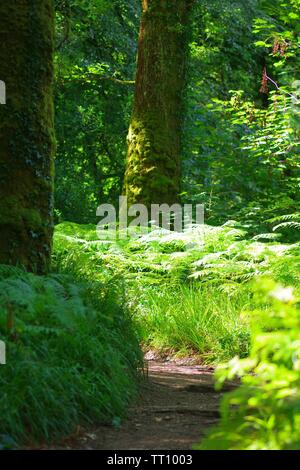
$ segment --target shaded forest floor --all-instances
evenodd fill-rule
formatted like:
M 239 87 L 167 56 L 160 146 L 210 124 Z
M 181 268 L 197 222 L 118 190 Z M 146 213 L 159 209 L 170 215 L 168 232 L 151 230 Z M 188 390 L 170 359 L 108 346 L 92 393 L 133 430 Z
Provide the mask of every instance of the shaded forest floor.
M 209 429 L 209 427 L 217 423 L 219 418 L 219 402 L 221 394 L 216 392 L 214 388 L 213 372 L 211 368 L 191 364 L 187 361 L 177 362 L 164 362 L 148 361 L 148 375 L 142 387 L 140 398 L 137 403 L 129 412 L 129 419 L 119 426 L 100 426 L 86 432 L 82 432 L 78 437 L 74 437 L 65 442 L 64 446 L 54 447 L 58 449 L 94 449 L 117 450 L 154 450 L 168 449 L 182 450 L 191 449 Z

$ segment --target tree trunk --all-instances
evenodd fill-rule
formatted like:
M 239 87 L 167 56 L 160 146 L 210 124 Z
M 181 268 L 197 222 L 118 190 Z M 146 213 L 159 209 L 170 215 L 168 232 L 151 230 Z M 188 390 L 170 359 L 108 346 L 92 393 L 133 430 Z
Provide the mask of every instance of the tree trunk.
M 124 187 L 129 203 L 143 203 L 148 207 L 153 203 L 165 203 L 172 204 L 178 202 L 180 190 L 180 169 L 181 139 L 183 119 L 183 93 L 185 85 L 189 15 L 194 0 L 143 0 L 143 11 L 139 39 L 138 59 L 134 107 L 128 137 L 128 152 Z
M 53 0 L 12 0 L 0 3 L 0 79 L 6 83 L 7 105 L 0 105 L 0 263 L 20 265 L 29 270 L 42 273 L 48 270 L 50 260 L 53 226 L 52 218 L 53 202 L 53 172 L 54 135 L 52 90 L 53 68 L 54 16 Z

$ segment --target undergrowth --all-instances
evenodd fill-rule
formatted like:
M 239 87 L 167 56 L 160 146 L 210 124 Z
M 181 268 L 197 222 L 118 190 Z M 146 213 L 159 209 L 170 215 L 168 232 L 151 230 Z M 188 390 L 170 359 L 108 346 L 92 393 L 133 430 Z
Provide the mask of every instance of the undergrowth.
M 236 357 L 227 363 L 219 367 L 217 374 L 217 384 L 220 389 L 224 381 L 239 377 L 242 385 L 234 391 L 224 396 L 221 409 L 221 422 L 216 428 L 212 430 L 200 446 L 201 449 L 226 450 L 300 450 L 300 319 L 299 298 L 294 289 L 285 287 L 269 279 L 265 279 L 254 287 L 256 308 L 251 313 L 252 344 L 249 357 L 242 360 Z
M 26 273 L 19 269 L 0 265 L 0 339 L 6 342 L 7 356 L 7 364 L 1 366 L 0 384 L 1 446 L 6 447 L 5 442 L 27 443 L 44 440 L 48 441 L 71 434 L 77 425 L 99 422 L 110 422 L 123 416 L 129 403 L 136 391 L 138 376 L 137 370 L 142 363 L 138 341 L 132 327 L 131 321 L 124 305 L 115 301 L 113 291 L 96 281 L 86 283 L 67 275 L 57 274 L 41 277 Z
M 224 363 L 218 370 L 218 385 L 237 375 L 243 384 L 233 392 L 225 395 L 221 410 L 222 416 L 220 424 L 202 443 L 201 448 L 210 449 L 299 449 L 299 341 L 300 247 L 297 234 L 290 231 L 298 231 L 298 215 L 270 219 L 272 232 L 249 236 L 245 228 L 232 220 L 220 227 L 196 226 L 181 234 L 158 230 L 145 234 L 136 234 L 136 238 L 111 242 L 97 240 L 95 228 L 65 223 L 57 227 L 55 241 L 55 260 L 60 270 L 118 286 L 118 296 L 125 292 L 127 307 L 131 313 L 141 341 L 146 349 L 156 349 L 181 354 L 198 354 L 204 362 L 211 364 Z
M 108 241 L 98 240 L 95 227 L 65 223 L 57 226 L 55 240 L 55 258 L 58 268 L 66 272 L 75 272 L 91 279 L 96 278 L 105 283 L 115 284 L 125 292 L 127 305 L 131 312 L 142 342 L 147 349 L 172 350 L 176 352 L 190 352 L 200 354 L 205 362 L 214 363 L 232 358 L 235 354 L 246 356 L 250 344 L 249 315 L 244 315 L 245 309 L 251 311 L 252 292 L 248 285 L 251 280 L 269 274 L 277 281 L 297 286 L 300 280 L 300 248 L 298 243 L 286 244 L 276 241 L 281 234 L 270 233 L 248 238 L 246 230 L 235 221 L 229 221 L 221 227 L 204 226 L 192 227 L 184 233 L 176 233 L 158 229 L 126 240 Z

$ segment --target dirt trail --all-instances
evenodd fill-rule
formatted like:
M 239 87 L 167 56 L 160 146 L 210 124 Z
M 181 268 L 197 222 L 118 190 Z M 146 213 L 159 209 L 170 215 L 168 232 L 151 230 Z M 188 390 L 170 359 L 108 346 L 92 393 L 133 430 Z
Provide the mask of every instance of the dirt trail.
M 138 404 L 130 411 L 130 419 L 119 427 L 107 426 L 101 426 L 79 437 L 67 446 L 68 448 L 118 450 L 162 450 L 182 450 L 191 449 L 194 444 L 198 442 L 210 426 L 217 423 L 219 416 L 218 406 L 221 395 L 215 392 L 213 384 L 213 373 L 212 369 L 194 365 L 181 365 L 177 363 L 149 361 L 148 378 L 142 388 L 141 397 Z

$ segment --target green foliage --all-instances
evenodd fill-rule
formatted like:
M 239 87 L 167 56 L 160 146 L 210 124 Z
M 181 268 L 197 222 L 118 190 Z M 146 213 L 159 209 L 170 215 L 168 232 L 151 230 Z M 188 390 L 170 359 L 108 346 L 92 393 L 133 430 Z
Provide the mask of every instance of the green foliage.
M 208 363 L 231 358 L 236 354 L 246 355 L 249 345 L 249 329 L 247 321 L 243 320 L 241 314 L 251 303 L 251 290 L 248 282 L 255 277 L 270 274 L 278 281 L 291 284 L 296 286 L 300 284 L 300 251 L 298 242 L 291 245 L 275 243 L 271 234 L 260 235 L 265 241 L 247 239 L 245 231 L 239 228 L 236 222 L 230 221 L 221 227 L 196 226 L 181 234 L 160 230 L 156 230 L 133 239 L 108 242 L 97 240 L 95 229 L 91 226 L 80 226 L 68 223 L 60 224 L 56 229 L 54 258 L 59 269 L 92 279 L 97 279 L 105 285 L 115 284 L 119 288 L 120 295 L 125 291 L 127 305 L 130 310 L 142 341 L 147 348 L 171 349 L 175 352 L 192 351 L 202 355 Z
M 84 223 L 94 222 L 97 205 L 104 202 L 116 202 L 122 187 L 127 134 L 131 110 L 131 105 L 134 88 L 133 84 L 126 84 L 126 80 L 134 80 L 134 73 L 140 6 L 139 0 L 128 2 L 121 0 L 107 1 L 101 0 L 65 2 L 58 0 L 56 24 L 57 28 L 56 77 L 55 95 L 57 151 L 56 162 L 56 206 L 61 215 L 61 219 Z
M 194 285 L 191 275 L 195 261 L 206 254 L 230 246 L 242 232 L 234 228 L 229 224 L 221 228 L 205 227 L 196 227 L 185 233 L 177 234 L 166 231 L 156 230 L 136 239 L 109 243 L 96 240 L 95 232 L 91 227 L 65 223 L 56 227 L 54 258 L 57 268 L 62 271 L 74 273 L 78 276 L 99 281 L 106 285 L 114 284 L 119 295 L 125 292 L 127 305 L 131 312 L 134 324 L 145 347 L 176 352 L 190 352 L 200 354 L 207 363 L 228 359 L 239 353 L 243 356 L 247 353 L 249 342 L 248 325 L 240 321 L 240 311 L 243 305 L 247 305 L 249 301 L 249 294 L 246 289 L 239 292 L 234 292 L 217 283 L 204 288 L 199 281 Z M 119 285 L 121 280 L 123 288 Z
M 116 304 L 112 290 L 103 289 L 100 283 L 80 283 L 70 276 L 55 274 L 44 277 L 38 277 L 8 266 L 0 265 L 0 337 L 7 345 L 7 364 L 1 367 L 0 385 L 1 395 L 0 411 L 1 415 L 1 432 L 19 442 L 27 442 L 44 439 L 49 441 L 62 436 L 70 435 L 78 424 L 84 425 L 97 422 L 111 422 L 115 416 L 122 417 L 129 402 L 136 392 L 137 376 L 137 369 L 141 364 L 141 360 L 138 343 L 125 308 L 120 304 Z
M 239 148 L 239 143 L 246 130 L 244 126 L 233 126 L 223 110 L 219 107 L 218 100 L 225 102 L 230 99 L 230 91 L 244 89 L 247 97 L 262 104 L 258 91 L 263 59 L 261 51 L 253 47 L 254 37 L 252 29 L 252 22 L 259 10 L 257 0 L 238 1 L 230 0 L 198 1 L 193 30 L 193 41 L 191 47 L 191 56 L 190 75 L 187 93 L 187 115 L 184 139 L 185 145 L 183 167 L 183 191 L 185 200 L 206 203 L 206 215 L 210 222 L 223 222 L 234 215 L 234 209 L 245 205 L 245 198 L 251 190 L 251 180 L 249 176 L 250 163 L 246 155 L 243 155 Z
M 241 378 L 241 386 L 229 394 L 225 395 L 222 405 L 222 417 L 220 425 L 207 437 L 201 445 L 201 449 L 300 450 L 300 443 L 300 369 L 299 365 L 300 355 L 300 346 L 299 342 L 300 326 L 299 298 L 294 293 L 292 288 L 287 288 L 270 280 L 265 280 L 256 287 L 256 296 L 255 301 L 257 308 L 251 312 L 251 320 L 253 339 L 249 358 L 242 360 L 235 358 L 224 366 L 219 368 L 217 375 L 218 385 L 222 385 L 224 381 L 236 377 Z
M 265 221 L 270 218 L 299 210 L 299 88 L 296 71 L 299 65 L 299 41 L 297 33 L 297 18 L 299 14 L 299 2 L 295 0 L 287 4 L 282 0 L 209 0 L 196 3 L 191 32 L 191 50 L 190 71 L 186 97 L 187 116 L 185 121 L 182 193 L 184 201 L 206 203 L 206 218 L 209 223 L 223 223 L 231 217 L 242 221 L 252 227 L 252 233 L 269 229 Z M 101 202 L 116 202 L 122 188 L 126 150 L 126 137 L 130 116 L 134 87 L 127 84 L 134 77 L 140 2 L 94 0 L 90 2 L 74 1 L 70 3 L 57 0 L 57 25 L 58 37 L 56 95 L 56 122 L 58 146 L 56 165 L 56 203 L 59 214 L 57 221 L 70 220 L 82 223 L 94 222 L 96 206 Z M 269 81 L 263 85 L 268 93 L 260 93 L 261 74 L 265 66 L 268 75 L 275 83 Z M 153 181 L 153 189 L 161 181 L 159 175 Z
M 296 71 L 299 66 L 299 42 L 295 17 L 299 16 L 299 2 L 267 1 L 249 1 L 245 2 L 231 1 L 221 2 L 215 1 L 199 5 L 200 27 L 194 26 L 195 40 L 192 46 L 192 60 L 187 103 L 188 117 L 186 125 L 183 194 L 185 200 L 206 203 L 206 218 L 211 223 L 222 223 L 230 217 L 242 220 L 253 228 L 253 233 L 266 230 L 265 220 L 275 215 L 281 215 L 299 210 L 299 88 Z M 261 88 L 259 82 L 264 69 L 264 76 Z

